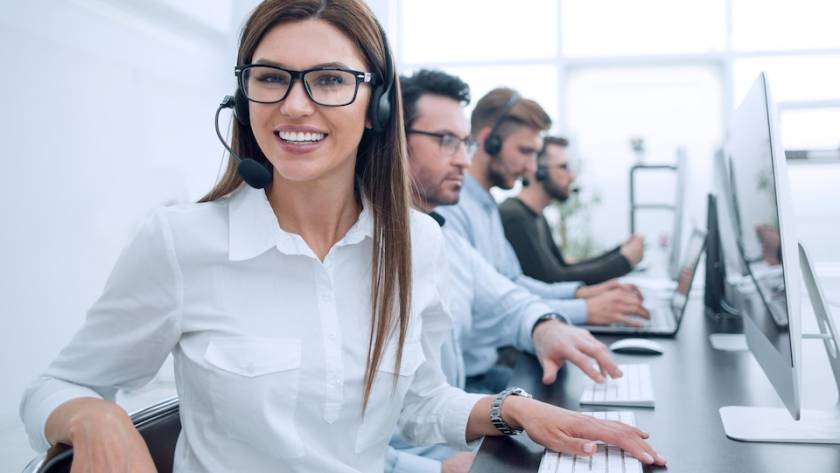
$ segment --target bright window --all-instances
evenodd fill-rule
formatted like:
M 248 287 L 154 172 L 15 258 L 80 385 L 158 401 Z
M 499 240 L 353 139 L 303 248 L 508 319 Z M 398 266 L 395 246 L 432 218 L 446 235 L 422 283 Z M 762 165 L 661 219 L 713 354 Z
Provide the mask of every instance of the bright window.
M 562 2 L 561 22 L 563 53 L 570 56 L 636 55 L 661 54 L 699 53 L 722 51 L 725 45 L 725 2 L 721 0 L 691 1 L 681 0 L 567 0 Z
M 780 113 L 780 117 L 783 145 L 786 149 L 823 150 L 840 149 L 840 105 L 839 107 L 812 109 L 784 110 Z
M 523 97 L 535 100 L 543 106 L 556 123 L 558 109 L 557 68 L 551 65 L 517 66 L 489 65 L 487 66 L 453 67 L 445 67 L 444 70 L 461 78 L 470 85 L 472 101 L 465 113 L 469 114 L 477 101 L 490 90 L 502 86 L 515 88 Z
M 762 57 L 737 59 L 734 64 L 733 84 L 736 104 L 743 98 L 761 71 L 767 72 L 772 95 L 776 102 L 812 100 L 840 99 L 840 54 L 835 55 Z
M 732 39 L 734 51 L 794 50 L 809 49 L 840 48 L 840 28 L 837 23 L 840 18 L 840 2 L 834 0 L 732 0 L 732 12 L 733 22 Z
M 406 63 L 444 63 L 456 61 L 490 61 L 553 58 L 557 55 L 557 2 L 553 0 L 517 0 L 515 4 L 507 0 L 417 0 L 400 2 L 400 32 L 402 44 L 402 61 Z
M 703 195 L 705 182 L 710 182 L 712 156 L 721 139 L 721 86 L 719 72 L 707 66 L 635 66 L 587 68 L 571 71 L 568 80 L 568 110 L 570 126 L 569 132 L 583 169 L 579 179 L 582 194 L 595 193 L 601 196 L 602 204 L 592 209 L 592 235 L 611 235 L 613 242 L 629 232 L 629 170 L 638 157 L 629 146 L 632 138 L 642 138 L 645 144 L 644 163 L 661 164 L 675 164 L 677 149 L 682 148 L 686 153 L 689 166 L 687 221 L 700 224 L 705 210 L 705 200 L 693 197 Z M 675 176 L 664 173 L 659 180 L 641 179 L 635 198 L 641 203 L 673 203 Z M 637 214 L 646 224 L 641 228 L 658 230 L 645 233 L 650 243 L 660 242 L 661 234 L 670 232 L 673 218 L 671 213 L 644 211 Z

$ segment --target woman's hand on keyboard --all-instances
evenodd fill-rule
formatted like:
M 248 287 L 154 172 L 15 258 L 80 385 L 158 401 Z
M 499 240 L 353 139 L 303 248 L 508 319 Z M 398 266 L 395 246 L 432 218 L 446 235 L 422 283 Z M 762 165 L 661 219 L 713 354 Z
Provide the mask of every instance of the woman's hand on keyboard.
M 508 423 L 522 427 L 531 439 L 550 450 L 575 455 L 589 456 L 597 451 L 597 441 L 618 446 L 645 464 L 665 465 L 666 461 L 646 440 L 650 435 L 635 427 L 615 421 L 602 420 L 547 404 L 539 401 L 511 396 L 504 401 L 502 415 L 503 419 L 509 419 Z
M 619 378 L 622 374 L 613 360 L 607 346 L 595 339 L 588 331 L 554 320 L 550 320 L 537 325 L 533 334 L 533 340 L 537 356 L 543 368 L 543 384 L 551 384 L 555 382 L 557 372 L 565 361 L 569 361 L 581 369 L 585 374 L 598 383 L 605 382 L 605 374 L 613 378 Z M 600 369 L 593 367 L 592 358 L 596 361 Z

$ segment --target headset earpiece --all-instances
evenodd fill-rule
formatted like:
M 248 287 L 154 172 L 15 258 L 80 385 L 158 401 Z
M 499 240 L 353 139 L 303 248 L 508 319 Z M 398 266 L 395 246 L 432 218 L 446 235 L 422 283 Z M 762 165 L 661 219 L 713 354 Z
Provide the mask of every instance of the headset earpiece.
M 250 124 L 248 100 L 242 91 L 240 87 L 237 87 L 235 94 L 233 107 L 234 109 L 234 115 L 241 125 L 246 127 Z
M 391 92 L 393 88 L 395 73 L 390 49 L 385 31 L 381 24 L 375 19 L 377 27 L 378 27 L 385 52 L 385 72 L 381 82 L 373 88 L 368 113 L 368 117 L 373 131 L 379 133 L 383 133 L 386 129 L 392 114 Z
M 503 138 L 498 133 L 500 127 L 511 110 L 521 99 L 520 95 L 518 93 L 514 92 L 502 108 L 493 125 L 489 134 L 483 144 L 484 151 L 491 156 L 495 156 L 501 151 L 503 143 Z
M 487 154 L 491 156 L 496 156 L 501 150 L 502 144 L 502 140 L 500 136 L 491 132 L 491 134 L 485 139 L 484 144 L 484 149 Z
M 373 131 L 379 133 L 385 131 L 387 125 L 391 114 L 390 87 L 384 90 L 383 86 L 379 86 L 374 89 L 369 111 L 369 118 Z
M 535 177 L 538 182 L 542 182 L 548 179 L 548 171 L 547 167 L 541 164 L 538 164 L 535 174 Z

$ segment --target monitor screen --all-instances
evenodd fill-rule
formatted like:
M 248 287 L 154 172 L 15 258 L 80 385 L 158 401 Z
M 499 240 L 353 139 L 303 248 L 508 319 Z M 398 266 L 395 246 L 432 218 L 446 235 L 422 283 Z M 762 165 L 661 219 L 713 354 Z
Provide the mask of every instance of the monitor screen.
M 747 269 L 740 257 L 736 242 L 735 217 L 734 202 L 732 198 L 731 172 L 730 161 L 727 150 L 721 149 L 715 155 L 713 162 L 713 187 L 716 198 L 717 229 L 726 272 L 727 274 L 735 277 L 748 275 Z
M 684 314 L 687 305 L 689 300 L 690 290 L 702 255 L 705 248 L 706 238 L 706 234 L 698 230 L 694 230 L 687 241 L 683 261 L 681 262 L 679 271 L 676 280 L 677 285 L 671 296 L 670 307 L 673 313 L 680 317 Z
M 789 320 L 788 292 L 786 287 L 777 181 L 779 170 L 777 160 L 785 157 L 773 155 L 779 152 L 777 141 L 773 107 L 767 92 L 766 79 L 763 74 L 754 84 L 734 114 L 729 138 L 731 191 L 733 199 L 736 241 L 740 255 L 749 275 L 744 281 L 740 290 L 741 297 L 741 308 L 789 366 L 793 365 Z

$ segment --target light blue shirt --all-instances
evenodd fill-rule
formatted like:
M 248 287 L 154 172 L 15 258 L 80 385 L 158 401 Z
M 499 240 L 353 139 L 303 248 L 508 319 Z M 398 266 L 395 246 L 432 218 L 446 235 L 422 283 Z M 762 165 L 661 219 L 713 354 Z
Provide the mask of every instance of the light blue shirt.
M 521 287 L 544 299 L 552 310 L 564 315 L 574 324 L 585 324 L 587 313 L 585 300 L 574 299 L 577 289 L 581 286 L 580 282 L 547 283 L 525 276 L 520 264 L 512 247 L 505 237 L 500 215 L 496 203 L 490 193 L 483 189 L 473 177 L 467 173 L 459 203 L 452 206 L 439 207 L 435 210 L 446 219 L 446 226 L 449 231 L 455 231 L 474 247 L 481 256 L 486 260 L 499 272 Z
M 515 284 L 497 271 L 466 241 L 456 232 L 450 229 L 447 221 L 443 227 L 445 253 L 448 264 L 447 292 L 444 296 L 448 303 L 453 320 L 452 336 L 443 342 L 441 358 L 442 367 L 448 383 L 464 389 L 465 377 L 484 373 L 496 363 L 498 346 L 511 346 L 533 353 L 535 348 L 530 334 L 539 316 L 554 311 L 535 295 Z M 440 462 L 458 451 L 441 445 L 429 447 L 413 448 L 396 435 L 391 440 L 392 447 L 386 455 L 386 473 L 412 473 L 439 472 L 441 468 Z

